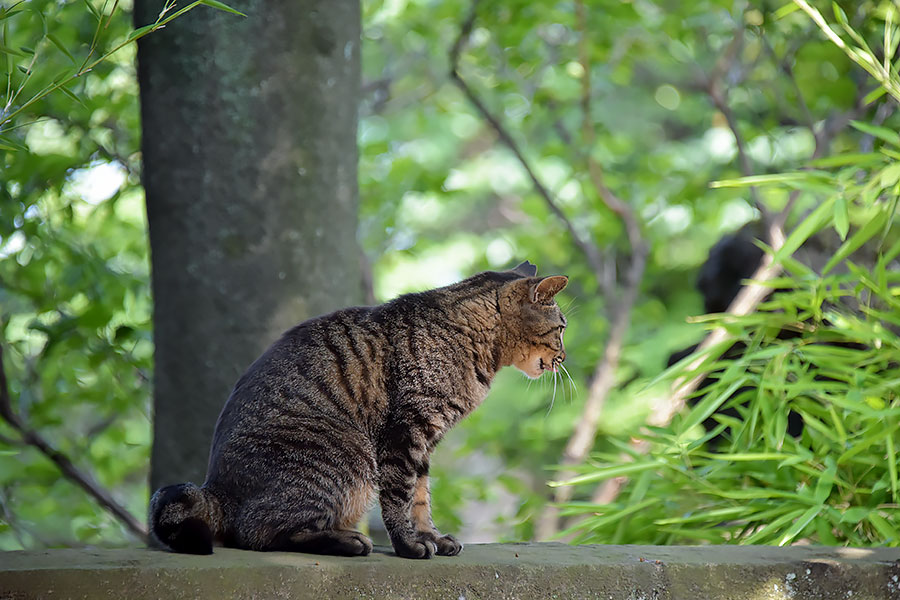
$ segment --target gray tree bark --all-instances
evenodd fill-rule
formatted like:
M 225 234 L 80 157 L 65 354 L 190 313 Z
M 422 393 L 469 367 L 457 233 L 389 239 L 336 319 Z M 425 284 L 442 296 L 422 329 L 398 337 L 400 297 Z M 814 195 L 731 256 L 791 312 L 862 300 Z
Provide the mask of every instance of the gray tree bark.
M 360 70 L 359 49 L 361 21 L 359 0 L 236 0 L 228 4 L 248 15 L 247 19 L 201 6 L 139 43 L 138 67 L 143 125 L 143 170 L 151 242 L 155 353 L 154 436 L 150 477 L 152 489 L 171 483 L 204 480 L 214 422 L 234 383 L 256 357 L 292 324 L 361 300 L 360 255 L 356 240 L 358 199 L 356 133 Z M 162 7 L 162 0 L 136 0 L 135 17 L 137 27 L 153 22 Z

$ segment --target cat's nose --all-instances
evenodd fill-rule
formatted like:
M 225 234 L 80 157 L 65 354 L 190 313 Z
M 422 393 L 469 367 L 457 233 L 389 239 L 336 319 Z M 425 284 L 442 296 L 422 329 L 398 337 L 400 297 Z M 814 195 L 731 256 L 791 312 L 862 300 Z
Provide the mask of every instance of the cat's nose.
M 566 357 L 566 354 L 564 350 L 557 356 L 557 358 L 558 362 L 563 363 Z

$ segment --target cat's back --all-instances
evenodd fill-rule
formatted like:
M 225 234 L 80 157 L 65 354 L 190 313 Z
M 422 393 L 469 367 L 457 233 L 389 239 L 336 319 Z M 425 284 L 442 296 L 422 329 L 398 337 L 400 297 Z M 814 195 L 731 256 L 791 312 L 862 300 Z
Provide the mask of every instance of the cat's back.
M 238 381 L 224 407 L 217 424 L 215 445 L 227 432 L 259 428 L 304 419 L 330 418 L 347 421 L 354 426 L 365 427 L 383 403 L 383 383 L 380 366 L 385 359 L 386 345 L 382 327 L 372 320 L 373 309 L 369 307 L 353 307 L 308 320 L 290 329 L 255 361 Z

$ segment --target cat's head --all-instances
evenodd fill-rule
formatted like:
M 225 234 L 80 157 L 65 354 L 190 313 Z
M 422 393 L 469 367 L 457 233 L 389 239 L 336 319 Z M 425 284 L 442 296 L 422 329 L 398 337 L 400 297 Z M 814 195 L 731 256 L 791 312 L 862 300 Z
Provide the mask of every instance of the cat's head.
M 507 361 L 529 377 L 535 378 L 547 371 L 556 372 L 566 356 L 563 341 L 563 335 L 567 322 L 555 299 L 556 294 L 566 287 L 569 279 L 565 276 L 536 277 L 536 267 L 526 262 L 511 271 L 522 276 L 505 284 L 500 292 L 501 316 L 506 327 L 506 349 Z

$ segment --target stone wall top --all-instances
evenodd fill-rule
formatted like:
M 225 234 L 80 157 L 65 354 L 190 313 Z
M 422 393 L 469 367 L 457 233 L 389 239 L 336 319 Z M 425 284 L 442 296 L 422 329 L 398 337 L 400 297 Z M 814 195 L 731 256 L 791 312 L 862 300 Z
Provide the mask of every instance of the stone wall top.
M 261 553 L 219 548 L 210 556 L 190 556 L 146 549 L 73 549 L 0 553 L 0 599 L 127 598 L 131 600 L 158 599 L 264 599 L 289 598 L 322 600 L 355 598 L 416 599 L 500 599 L 597 598 L 607 600 L 769 600 L 900 600 L 900 549 L 880 548 L 867 549 L 797 546 L 784 548 L 752 546 L 657 547 L 651 546 L 575 546 L 544 544 L 488 544 L 467 546 L 460 556 L 417 561 L 398 558 L 387 548 L 378 547 L 369 557 L 348 558 L 284 553 Z

